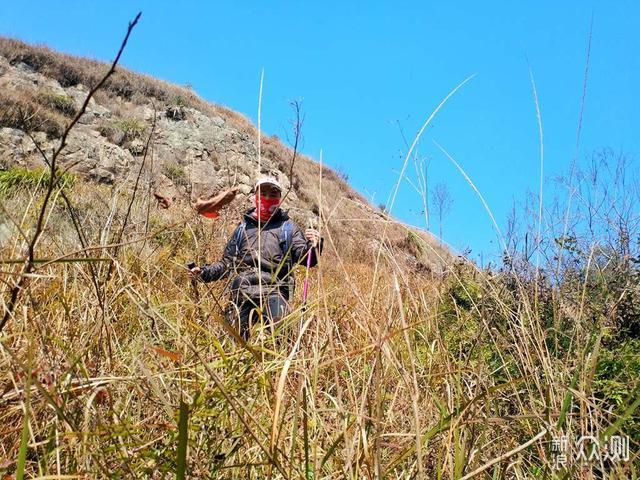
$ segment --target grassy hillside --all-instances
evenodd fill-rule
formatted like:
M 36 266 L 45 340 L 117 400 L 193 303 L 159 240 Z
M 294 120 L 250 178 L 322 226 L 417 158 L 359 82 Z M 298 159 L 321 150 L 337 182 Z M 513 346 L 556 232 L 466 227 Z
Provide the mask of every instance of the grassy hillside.
M 258 173 L 258 130 L 245 117 L 225 107 L 204 101 L 189 89 L 118 68 L 94 97 L 68 140 L 70 146 L 62 152 L 60 161 L 80 176 L 104 183 L 125 182 L 132 189 L 139 171 L 151 191 L 170 185 L 169 191 L 180 204 L 194 201 L 196 196 L 232 185 L 240 185 L 245 206 L 250 204 L 249 188 Z M 96 84 L 108 69 L 106 64 L 89 59 L 61 54 L 44 47 L 30 45 L 0 36 L 0 169 L 17 165 L 31 168 L 46 167 L 27 132 L 37 140 L 45 151 L 53 151 L 63 130 L 76 113 L 91 87 Z M 288 190 L 287 205 L 295 219 L 305 224 L 309 215 L 316 217 L 335 233 L 335 239 L 343 248 L 358 251 L 363 249 L 375 250 L 382 239 L 376 233 L 377 226 L 385 224 L 387 246 L 404 252 L 408 262 L 418 270 L 440 271 L 451 255 L 449 249 L 428 233 L 399 224 L 374 207 L 348 184 L 344 176 L 283 144 L 276 136 L 263 136 L 261 140 L 261 172 L 278 177 Z M 144 146 L 148 139 L 151 146 L 146 164 L 142 166 Z M 411 238 L 427 244 L 421 249 L 412 248 Z M 293 144 L 296 137 L 294 130 L 291 134 Z M 323 212 L 318 208 L 321 201 L 324 206 Z
M 547 230 L 537 243 L 539 265 L 530 247 L 536 223 L 507 238 L 504 264 L 490 271 L 446 256 L 443 275 L 420 274 L 415 262 L 422 250 L 438 256 L 434 244 L 375 213 L 363 220 L 354 215 L 335 217 L 339 185 L 335 183 L 321 192 L 308 189 L 308 201 L 316 203 L 327 245 L 319 266 L 310 273 L 311 293 L 305 309 L 298 300 L 304 268 L 298 267 L 295 310 L 278 325 L 255 325 L 249 344 L 242 343 L 223 319 L 225 282 L 192 286 L 186 275 L 185 262 L 216 260 L 243 207 L 240 201 L 214 222 L 197 216 L 184 198 L 167 211 L 157 207 L 150 192 L 151 182 L 102 184 L 71 173 L 54 186 L 46 171 L 10 166 L 0 176 L 0 249 L 3 311 L 7 319 L 0 336 L 0 472 L 25 478 L 185 478 L 314 478 L 605 478 L 637 478 L 638 468 L 640 348 L 639 331 L 638 192 L 613 178 L 603 186 L 585 183 L 589 175 L 578 176 L 574 205 L 549 212 L 544 225 L 556 225 L 564 212 L 584 219 L 585 205 L 615 205 L 611 210 L 591 210 L 593 221 Z M 569 456 L 577 454 L 577 437 L 590 434 L 605 444 L 613 434 L 630 436 L 630 460 L 559 464 L 553 441 L 565 435 L 571 438 Z M 0 53 L 11 60 L 9 47 L 62 85 L 63 57 L 45 50 L 46 62 L 26 59 L 22 45 L 3 39 Z M 131 82 L 123 71 L 103 93 L 119 103 Z M 70 77 L 86 81 L 87 64 L 69 60 Z M 144 95 L 153 96 L 154 80 L 135 78 L 146 87 Z M 33 249 L 28 249 L 41 217 L 42 234 Z M 314 208 L 298 194 L 298 209 Z M 132 171 L 146 173 L 139 158 Z M 309 161 L 298 168 L 320 169 Z

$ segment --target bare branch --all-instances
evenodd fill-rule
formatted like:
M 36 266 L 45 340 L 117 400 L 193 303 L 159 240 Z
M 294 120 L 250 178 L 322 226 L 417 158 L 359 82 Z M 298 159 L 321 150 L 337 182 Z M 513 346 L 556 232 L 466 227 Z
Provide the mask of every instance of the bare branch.
M 17 303 L 19 296 L 29 277 L 27 275 L 35 269 L 35 248 L 43 231 L 45 216 L 54 190 L 58 183 L 56 164 L 57 159 L 66 145 L 66 141 L 70 132 L 85 112 L 90 100 L 114 72 L 132 31 L 141 16 L 141 11 L 129 24 L 124 38 L 115 58 L 106 74 L 102 78 L 90 91 L 78 112 L 66 128 L 61 137 L 59 146 L 54 152 L 49 162 L 50 174 L 47 188 L 37 220 L 35 230 L 27 249 L 27 254 L 23 271 L 18 281 L 10 292 L 3 317 L 0 323 L 0 333 L 12 315 Z
M 289 187 L 282 199 L 281 204 L 286 199 L 293 187 L 294 179 L 293 174 L 295 162 L 297 158 L 299 145 L 301 138 L 302 126 L 304 121 L 304 117 L 301 113 L 302 108 L 302 104 L 300 100 L 293 100 L 290 104 L 294 112 L 294 119 L 292 120 L 293 136 L 293 151 L 288 174 L 289 182 Z

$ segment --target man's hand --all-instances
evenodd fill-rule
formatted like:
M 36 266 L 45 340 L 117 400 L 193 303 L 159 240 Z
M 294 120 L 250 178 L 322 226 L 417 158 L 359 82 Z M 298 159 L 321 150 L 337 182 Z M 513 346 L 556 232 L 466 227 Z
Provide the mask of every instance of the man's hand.
M 190 269 L 189 269 L 188 273 L 189 277 L 193 279 L 197 278 L 201 275 L 202 271 L 200 267 L 196 266 Z
M 311 242 L 312 247 L 315 248 L 318 246 L 320 239 L 320 233 L 316 230 L 311 228 L 307 228 L 305 231 L 305 236 L 308 241 Z

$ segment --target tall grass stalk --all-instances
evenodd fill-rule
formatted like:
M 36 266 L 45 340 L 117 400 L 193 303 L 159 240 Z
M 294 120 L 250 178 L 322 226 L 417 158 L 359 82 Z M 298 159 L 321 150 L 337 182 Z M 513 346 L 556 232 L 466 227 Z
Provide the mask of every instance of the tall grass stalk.
M 362 238 L 345 238 L 345 220 L 336 217 L 338 198 L 317 198 L 325 249 L 319 266 L 309 274 L 312 296 L 303 310 L 297 300 L 291 313 L 275 325 L 256 325 L 247 343 L 225 322 L 223 284 L 200 284 L 197 299 L 182 266 L 192 258 L 214 258 L 220 254 L 233 222 L 199 225 L 189 207 L 149 211 L 146 199 L 79 180 L 65 195 L 52 195 L 39 242 L 34 248 L 33 275 L 1 337 L 0 446 L 3 456 L 16 461 L 2 468 L 11 476 L 23 469 L 25 477 L 64 476 L 161 478 L 165 477 L 282 479 L 359 478 L 570 478 L 582 475 L 632 478 L 638 475 L 637 457 L 628 462 L 555 465 L 550 443 L 559 436 L 630 434 L 632 451 L 637 451 L 639 396 L 632 325 L 638 310 L 636 248 L 625 239 L 638 234 L 638 217 L 604 219 L 592 229 L 607 232 L 611 223 L 620 227 L 608 247 L 580 234 L 562 246 L 549 218 L 542 221 L 540 268 L 506 240 L 505 265 L 486 271 L 465 260 L 443 259 L 448 269 L 440 276 L 413 271 L 405 252 L 391 242 L 390 220 L 385 218 L 378 241 L 367 246 Z M 20 258 L 40 209 L 38 187 L 15 190 L 2 199 L 2 212 L 10 212 L 16 228 L 0 249 L 2 260 Z M 5 262 L 0 276 L 10 285 L 24 273 L 20 264 Z M 569 246 L 571 263 L 554 279 L 558 249 Z M 432 243 L 424 242 L 420 249 L 441 256 Z M 110 281 L 103 281 L 107 271 L 104 258 L 114 265 Z M 586 190 L 575 199 L 588 201 Z M 6 309 L 7 285 L 1 294 Z M 80 236 L 74 226 L 82 218 Z M 228 215 L 240 217 L 239 208 Z

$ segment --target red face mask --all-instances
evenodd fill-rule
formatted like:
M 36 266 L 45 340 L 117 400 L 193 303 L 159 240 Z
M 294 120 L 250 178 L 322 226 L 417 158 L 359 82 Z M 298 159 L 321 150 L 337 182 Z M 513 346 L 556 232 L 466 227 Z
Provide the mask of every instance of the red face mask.
M 277 208 L 280 203 L 281 198 L 267 198 L 256 194 L 255 199 L 256 211 L 256 215 L 259 221 L 265 221 L 269 219 L 277 209 Z

